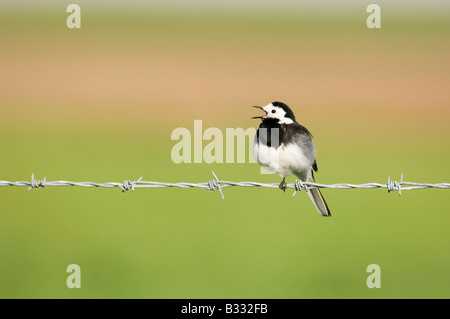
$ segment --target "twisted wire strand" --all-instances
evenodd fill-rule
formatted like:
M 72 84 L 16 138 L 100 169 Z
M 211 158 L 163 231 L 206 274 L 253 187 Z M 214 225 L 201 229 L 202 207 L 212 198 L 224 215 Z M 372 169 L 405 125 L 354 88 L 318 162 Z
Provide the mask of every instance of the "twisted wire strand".
M 279 188 L 279 183 L 264 183 L 249 181 L 236 182 L 220 180 L 213 171 L 212 173 L 215 179 L 207 182 L 199 183 L 191 183 L 183 182 L 173 183 L 150 181 L 143 181 L 141 176 L 137 181 L 126 180 L 122 183 L 114 182 L 107 182 L 103 183 L 89 182 L 55 181 L 47 181 L 45 176 L 43 180 L 35 180 L 33 173 L 30 181 L 0 181 L 0 186 L 8 186 L 29 187 L 29 190 L 41 187 L 51 187 L 68 186 L 85 187 L 120 188 L 123 193 L 129 190 L 133 191 L 138 188 L 169 188 L 173 187 L 180 188 L 202 188 L 208 190 L 218 190 L 224 199 L 222 189 L 229 187 L 254 187 Z M 399 182 L 392 181 L 389 176 L 387 184 L 379 183 L 352 184 L 348 183 L 325 184 L 297 181 L 287 185 L 287 188 L 296 190 L 293 195 L 295 196 L 296 192 L 316 188 L 349 189 L 363 189 L 386 188 L 388 192 L 397 191 L 400 196 L 402 191 L 407 190 L 427 189 L 431 188 L 446 189 L 450 189 L 450 183 L 439 183 L 435 184 L 427 183 L 407 182 L 403 181 L 403 173 Z

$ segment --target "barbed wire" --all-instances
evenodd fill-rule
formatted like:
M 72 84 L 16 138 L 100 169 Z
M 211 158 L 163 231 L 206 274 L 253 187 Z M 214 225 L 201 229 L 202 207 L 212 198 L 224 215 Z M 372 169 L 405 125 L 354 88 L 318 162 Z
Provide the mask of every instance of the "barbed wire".
M 256 187 L 279 188 L 279 183 L 263 183 L 247 181 L 237 182 L 219 180 L 215 173 L 212 173 L 215 179 L 207 182 L 199 183 L 189 183 L 183 182 L 173 183 L 149 181 L 143 181 L 142 177 L 135 181 L 126 180 L 122 183 L 114 182 L 101 183 L 91 182 L 52 181 L 47 181 L 45 176 L 43 180 L 35 180 L 33 173 L 31 177 L 31 181 L 18 181 L 14 182 L 8 181 L 0 181 L 0 186 L 19 186 L 29 187 L 28 190 L 36 188 L 68 186 L 87 187 L 93 188 L 97 187 L 110 188 L 120 188 L 124 194 L 128 189 L 133 191 L 138 188 L 167 188 L 171 187 L 184 188 L 202 188 L 208 190 L 218 190 L 224 200 L 224 195 L 222 189 L 229 187 Z M 307 182 L 303 182 L 298 180 L 291 184 L 287 184 L 287 188 L 294 189 L 293 197 L 297 192 L 315 188 L 350 189 L 363 189 L 386 188 L 388 192 L 397 191 L 400 196 L 403 190 L 424 189 L 431 188 L 450 189 L 450 183 L 440 183 L 436 184 L 409 182 L 403 181 L 403 174 L 401 174 L 400 182 L 394 181 L 388 177 L 387 183 L 375 183 L 353 184 L 346 183 L 328 184 L 323 184 Z

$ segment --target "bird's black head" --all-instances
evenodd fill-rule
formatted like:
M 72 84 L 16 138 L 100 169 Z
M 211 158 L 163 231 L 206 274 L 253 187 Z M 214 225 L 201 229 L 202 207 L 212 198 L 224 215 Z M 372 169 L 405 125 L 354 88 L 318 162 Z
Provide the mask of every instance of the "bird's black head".
M 296 122 L 295 117 L 291 109 L 287 105 L 279 101 L 275 101 L 263 107 L 257 106 L 253 106 L 260 109 L 266 112 L 265 116 L 259 116 L 253 118 L 261 118 L 262 120 L 267 119 L 276 120 L 280 124 L 290 124 Z

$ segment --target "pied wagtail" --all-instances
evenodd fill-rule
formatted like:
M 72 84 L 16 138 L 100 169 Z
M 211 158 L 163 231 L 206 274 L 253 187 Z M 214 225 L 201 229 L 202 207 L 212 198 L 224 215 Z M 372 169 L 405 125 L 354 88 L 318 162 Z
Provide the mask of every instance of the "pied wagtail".
M 264 116 L 257 116 L 252 118 L 258 118 L 262 120 L 255 137 L 253 147 L 254 156 L 257 162 L 263 167 L 280 175 L 283 179 L 279 187 L 285 192 L 287 185 L 284 179 L 292 173 L 304 182 L 315 182 L 313 172 L 318 170 L 315 149 L 312 136 L 308 129 L 298 123 L 291 109 L 285 104 L 281 102 L 273 102 L 263 107 L 259 106 L 253 106 L 262 110 L 266 113 Z M 326 216 L 331 216 L 330 211 L 319 189 L 307 189 L 308 195 L 321 215 Z

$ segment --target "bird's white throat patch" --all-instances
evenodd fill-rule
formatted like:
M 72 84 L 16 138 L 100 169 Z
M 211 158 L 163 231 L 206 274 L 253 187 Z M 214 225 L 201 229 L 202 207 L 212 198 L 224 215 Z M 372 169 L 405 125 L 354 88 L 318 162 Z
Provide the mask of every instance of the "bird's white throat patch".
M 295 122 L 291 119 L 286 117 L 284 118 L 279 120 L 279 124 L 291 124 Z
M 281 107 L 275 106 L 271 103 L 263 107 L 264 111 L 268 112 L 265 118 L 269 118 L 278 119 L 280 125 L 281 124 L 290 124 L 294 123 L 294 121 L 286 116 L 286 113 Z

